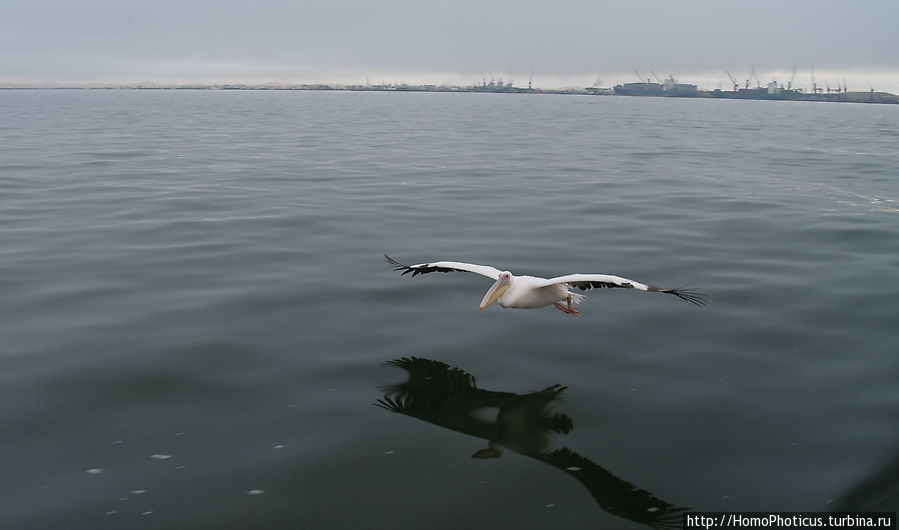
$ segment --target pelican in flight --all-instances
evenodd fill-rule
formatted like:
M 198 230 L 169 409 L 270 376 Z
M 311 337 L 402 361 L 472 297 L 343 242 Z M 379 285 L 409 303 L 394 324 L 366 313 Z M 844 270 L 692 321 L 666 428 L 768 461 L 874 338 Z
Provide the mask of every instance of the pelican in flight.
M 664 289 L 613 275 L 599 274 L 572 274 L 548 279 L 525 275 L 517 276 L 507 271 L 501 271 L 491 266 L 449 261 L 442 261 L 410 265 L 401 264 L 385 254 L 387 261 L 394 266 L 394 270 L 413 276 L 435 272 L 470 272 L 490 278 L 495 282 L 482 299 L 478 309 L 482 310 L 494 302 L 498 302 L 500 306 L 510 308 L 535 308 L 552 305 L 564 313 L 575 315 L 580 315 L 574 305 L 582 301 L 585 297 L 568 289 L 576 288 L 584 291 L 601 288 L 623 288 L 670 294 L 698 306 L 703 305 L 709 301 L 704 295 L 689 289 Z

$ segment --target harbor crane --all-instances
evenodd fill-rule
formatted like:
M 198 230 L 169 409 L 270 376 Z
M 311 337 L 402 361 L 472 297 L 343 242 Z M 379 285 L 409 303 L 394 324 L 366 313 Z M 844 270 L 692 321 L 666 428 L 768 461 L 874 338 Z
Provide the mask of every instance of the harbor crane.
M 633 71 L 637 76 L 641 83 L 649 81 L 647 80 L 649 79 L 644 79 L 641 74 L 638 70 L 634 69 Z
M 788 81 L 787 88 L 788 90 L 792 90 L 792 85 L 795 78 L 795 77 L 797 66 L 794 64 L 791 77 L 789 83 Z
M 653 70 L 650 70 L 651 75 L 657 80 L 659 84 L 664 84 L 664 83 L 661 78 L 659 78 Z
M 814 70 L 814 66 L 812 66 L 811 69 L 812 94 L 816 95 L 824 91 L 822 90 L 824 89 L 819 89 L 817 86 L 815 79 Z
M 733 91 L 737 93 L 738 87 L 738 83 L 737 81 L 725 67 L 725 71 L 733 85 Z
M 761 82 L 756 73 L 756 67 L 755 63 L 753 63 L 750 75 L 750 79 L 755 78 L 755 79 L 757 83 L 757 88 L 761 88 Z M 747 89 L 749 85 L 749 81 L 747 81 Z

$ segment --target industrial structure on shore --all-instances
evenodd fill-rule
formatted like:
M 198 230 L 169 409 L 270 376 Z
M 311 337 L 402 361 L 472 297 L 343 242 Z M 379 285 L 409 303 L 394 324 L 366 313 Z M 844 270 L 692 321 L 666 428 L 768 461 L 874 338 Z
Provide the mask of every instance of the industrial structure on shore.
M 869 92 L 849 92 L 845 84 L 832 88 L 827 83 L 826 90 L 818 86 L 814 80 L 814 70 L 812 70 L 812 87 L 810 92 L 793 87 L 796 70 L 795 66 L 791 78 L 786 87 L 773 80 L 764 86 L 755 74 L 754 65 L 750 77 L 741 88 L 732 74 L 726 68 L 725 71 L 733 86 L 733 90 L 699 90 L 696 85 L 679 83 L 671 76 L 664 80 L 660 79 L 654 72 L 650 71 L 658 82 L 654 83 L 647 79 L 643 81 L 643 76 L 638 71 L 634 70 L 640 82 L 617 84 L 611 91 L 616 95 L 670 97 L 704 97 L 734 99 L 816 101 L 882 103 L 899 103 L 899 96 L 884 92 L 875 92 L 873 86 Z M 756 79 L 756 88 L 749 88 L 752 78 Z
M 792 77 L 786 86 L 772 81 L 763 86 L 754 69 L 741 88 L 729 71 L 724 69 L 732 83 L 733 90 L 701 90 L 697 85 L 679 82 L 670 74 L 665 80 L 650 71 L 657 82 L 643 76 L 635 69 L 639 82 L 622 83 L 610 88 L 597 87 L 550 89 L 534 88 L 530 79 L 527 88 L 516 86 L 512 83 L 494 79 L 477 81 L 467 86 L 425 84 L 420 86 L 403 83 L 389 83 L 350 85 L 324 84 L 287 84 L 277 83 L 257 85 L 237 84 L 206 85 L 200 84 L 166 85 L 151 83 L 131 85 L 65 86 L 22 87 L 0 85 L 0 89 L 29 88 L 155 89 L 220 90 L 310 90 L 384 92 L 447 92 L 472 93 L 564 94 L 578 94 L 583 95 L 730 99 L 812 101 L 891 104 L 899 104 L 899 96 L 886 92 L 876 92 L 872 86 L 869 91 L 849 91 L 844 81 L 841 86 L 831 87 L 828 82 L 823 89 L 815 83 L 813 69 L 811 89 L 794 88 L 795 68 Z M 755 88 L 749 86 L 753 77 L 756 82 Z
M 733 85 L 733 90 L 700 90 L 696 84 L 681 83 L 672 76 L 662 79 L 650 70 L 656 82 L 642 76 L 639 71 L 634 71 L 640 81 L 619 84 L 611 88 L 588 87 L 581 89 L 572 88 L 560 89 L 534 89 L 530 80 L 527 88 L 515 86 L 510 82 L 505 82 L 501 79 L 482 80 L 465 87 L 437 85 L 411 85 L 403 84 L 355 85 L 336 87 L 327 85 L 303 86 L 307 89 L 338 89 L 356 91 L 465 92 L 490 93 L 528 93 L 606 95 L 656 97 L 701 98 L 810 101 L 899 104 L 899 96 L 886 92 L 875 92 L 873 88 L 868 91 L 849 91 L 844 83 L 841 88 L 826 85 L 826 89 L 816 86 L 813 73 L 811 91 L 793 87 L 795 68 L 791 80 L 785 85 L 772 81 L 763 87 L 753 68 L 749 78 L 741 88 L 729 71 L 725 70 Z M 750 88 L 750 81 L 754 77 L 756 81 L 756 88 Z
M 611 88 L 588 87 L 581 89 L 574 88 L 556 89 L 540 89 L 519 87 L 512 84 L 494 80 L 465 86 L 391 84 L 335 86 L 327 85 L 303 85 L 298 89 L 368 91 L 442 92 L 509 93 L 554 94 L 581 94 L 585 95 L 698 98 L 811 101 L 899 104 L 899 96 L 886 92 L 876 92 L 872 89 L 866 92 L 849 92 L 846 87 L 822 89 L 814 85 L 811 91 L 780 85 L 773 81 L 766 86 L 751 88 L 747 85 L 741 88 L 735 85 L 733 90 L 701 90 L 694 84 L 680 83 L 671 76 L 657 83 L 649 81 L 619 84 Z

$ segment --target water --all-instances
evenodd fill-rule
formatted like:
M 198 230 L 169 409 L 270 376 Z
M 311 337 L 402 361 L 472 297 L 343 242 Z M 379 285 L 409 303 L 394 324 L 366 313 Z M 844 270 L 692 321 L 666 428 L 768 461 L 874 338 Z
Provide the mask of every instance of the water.
M 897 509 L 899 333 L 899 108 L 810 103 L 517 95 L 190 91 L 4 91 L 0 98 L 0 387 L 2 528 L 636 528 L 687 508 L 698 510 L 768 510 Z M 620 290 L 590 292 L 578 318 L 553 310 L 476 309 L 490 281 L 462 273 L 401 278 L 382 258 L 384 252 L 405 263 L 444 259 L 490 264 L 522 274 L 611 273 L 658 285 L 698 287 L 714 301 L 702 310 L 669 296 Z

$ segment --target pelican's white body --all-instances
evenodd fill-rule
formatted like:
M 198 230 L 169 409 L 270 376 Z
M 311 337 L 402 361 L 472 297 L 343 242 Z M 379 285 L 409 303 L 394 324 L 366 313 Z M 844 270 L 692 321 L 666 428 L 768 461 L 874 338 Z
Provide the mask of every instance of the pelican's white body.
M 549 283 L 547 279 L 530 276 L 512 276 L 509 281 L 509 288 L 496 300 L 499 305 L 505 308 L 536 308 L 551 305 L 557 302 L 565 301 L 570 294 L 573 303 L 579 302 L 584 298 L 582 295 L 570 292 L 565 283 Z

